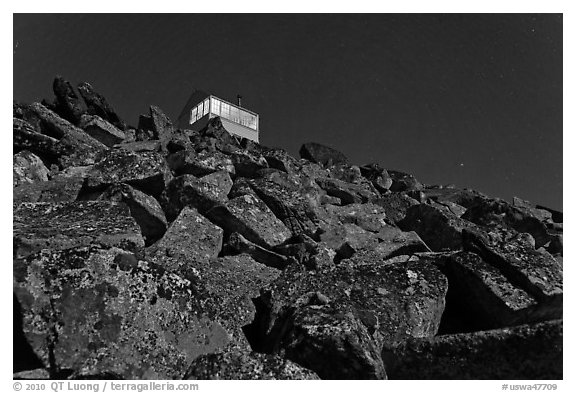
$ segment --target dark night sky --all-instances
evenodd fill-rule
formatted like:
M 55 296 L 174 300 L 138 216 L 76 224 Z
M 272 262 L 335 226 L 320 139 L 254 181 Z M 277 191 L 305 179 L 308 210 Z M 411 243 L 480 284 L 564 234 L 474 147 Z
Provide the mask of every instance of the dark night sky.
M 109 100 L 123 119 L 136 126 L 138 113 L 146 113 L 150 104 L 161 106 L 174 121 L 193 89 L 199 88 L 231 101 L 241 92 L 244 106 L 261 114 L 261 143 L 284 148 L 295 156 L 301 144 L 313 140 L 342 150 L 356 165 L 375 161 L 387 168 L 410 172 L 426 184 L 456 184 L 510 200 L 513 195 L 562 210 L 562 15 L 479 14 L 465 15 L 370 14 L 364 15 L 236 15 L 142 15 L 14 15 L 14 99 L 29 102 L 52 98 L 51 83 L 57 73 L 74 83 L 88 81 Z

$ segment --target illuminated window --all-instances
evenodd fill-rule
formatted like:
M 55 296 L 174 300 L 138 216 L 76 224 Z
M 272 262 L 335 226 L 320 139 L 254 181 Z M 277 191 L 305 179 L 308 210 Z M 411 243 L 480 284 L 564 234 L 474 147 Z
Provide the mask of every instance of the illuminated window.
M 196 121 L 197 111 L 197 107 L 194 107 L 191 111 L 190 124 L 194 123 Z
M 204 105 L 203 116 L 207 115 L 209 112 L 209 99 L 207 99 L 204 101 Z
M 211 101 L 211 113 L 212 113 L 218 116 L 220 115 L 220 106 L 221 102 L 218 100 L 214 98 L 212 98 Z

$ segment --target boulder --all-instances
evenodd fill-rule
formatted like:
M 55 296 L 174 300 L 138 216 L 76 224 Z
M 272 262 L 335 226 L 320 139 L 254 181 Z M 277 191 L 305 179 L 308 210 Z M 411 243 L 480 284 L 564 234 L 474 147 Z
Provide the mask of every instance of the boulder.
M 446 379 L 537 380 L 563 380 L 563 329 L 561 320 L 501 329 L 463 334 L 444 335 L 431 338 L 410 339 L 394 348 L 388 348 L 383 351 L 387 372 L 390 379 Z
M 345 182 L 341 180 L 330 178 L 318 178 L 314 181 L 329 195 L 339 198 L 343 204 L 364 203 L 372 201 L 378 198 L 378 193 L 368 185 L 364 184 L 354 184 Z
M 98 157 L 98 161 L 92 168 L 88 174 L 86 185 L 88 189 L 103 189 L 111 185 L 118 183 L 125 183 L 150 195 L 157 197 L 162 193 L 172 176 L 168 167 L 164 159 L 160 154 L 153 152 L 137 152 L 121 149 L 113 149 L 105 152 Z
M 230 337 L 223 327 L 207 315 L 214 297 L 202 297 L 202 291 L 190 281 L 149 262 L 139 261 L 133 255 L 117 249 L 104 250 L 93 245 L 62 250 L 45 250 L 14 262 L 14 292 L 20 315 L 15 315 L 21 322 L 23 336 L 35 355 L 48 370 L 52 379 L 67 376 L 74 378 L 97 375 L 110 375 L 123 379 L 181 379 L 192 361 L 200 355 L 218 351 L 230 342 Z
M 407 210 L 405 218 L 397 224 L 403 231 L 415 231 L 432 251 L 462 250 L 462 231 L 465 229 L 475 229 L 478 227 L 470 222 L 460 218 L 443 209 L 442 210 L 427 204 L 419 204 L 411 207 Z
M 386 170 L 392 180 L 392 184 L 390 187 L 390 191 L 395 192 L 409 191 L 416 190 L 422 190 L 423 186 L 413 175 L 405 173 L 400 171 L 392 170 Z
M 395 224 L 402 220 L 406 215 L 407 210 L 412 206 L 419 204 L 416 200 L 410 197 L 403 193 L 390 193 L 392 194 L 383 195 L 379 198 L 371 202 L 374 204 L 382 207 L 384 210 L 387 218 L 390 222 Z
M 460 252 L 449 257 L 445 269 L 450 282 L 449 294 L 458 308 L 452 311 L 458 318 L 467 320 L 468 325 L 472 325 L 472 330 L 483 330 L 518 325 L 531 322 L 561 318 L 563 314 L 545 304 L 539 303 L 535 298 L 519 287 L 515 285 L 498 269 L 482 260 L 478 255 L 467 252 Z
M 31 124 L 24 120 L 16 118 L 13 118 L 13 151 L 17 154 L 23 151 L 28 151 L 38 156 L 45 162 L 49 164 L 54 164 L 58 163 L 59 158 L 70 152 L 68 148 L 59 143 L 58 139 L 38 133 Z
M 286 178 L 277 177 L 269 180 L 264 178 L 254 179 L 249 180 L 248 182 L 259 198 L 263 200 L 270 209 L 285 225 L 291 231 L 294 236 L 303 233 L 309 235 L 313 235 L 317 229 L 318 217 L 313 208 L 320 202 L 316 200 L 318 195 L 316 190 L 304 186 L 295 178 L 288 177 Z
M 81 129 L 75 126 L 67 120 L 61 118 L 55 113 L 42 105 L 38 103 L 34 103 L 27 107 L 28 109 L 25 113 L 24 119 L 34 126 L 34 128 L 43 134 L 58 139 L 61 144 L 70 150 L 72 155 L 77 154 L 81 152 L 86 155 L 85 160 L 93 159 L 99 152 L 106 150 L 106 146 L 93 138 Z
M 82 101 L 75 92 L 71 84 L 60 76 L 58 76 L 54 79 L 53 86 L 53 90 L 56 97 L 55 106 L 55 112 L 63 118 L 76 125 L 80 124 L 81 117 L 86 111 L 86 107 Z
M 380 358 L 373 352 L 383 343 L 390 343 L 404 340 L 409 337 L 428 337 L 436 334 L 444 307 L 444 299 L 447 289 L 447 280 L 433 264 L 418 261 L 388 265 L 372 264 L 352 267 L 346 264 L 319 273 L 303 271 L 296 266 L 289 266 L 277 280 L 261 291 L 260 297 L 256 301 L 258 313 L 248 335 L 257 351 L 273 353 L 283 350 L 288 358 L 316 372 L 322 378 L 385 378 L 385 373 Z
M 159 239 L 166 232 L 167 226 L 167 221 L 164 213 L 159 203 L 155 198 L 140 191 L 126 184 L 121 183 L 112 185 L 98 197 L 98 200 L 104 200 L 116 202 L 123 202 L 129 207 L 130 213 L 140 228 L 145 240 L 145 244 L 149 245 Z
M 191 365 L 185 378 L 191 380 L 315 380 L 319 379 L 315 373 L 279 356 L 275 355 L 261 354 L 252 352 L 228 351 L 223 353 L 203 355 L 197 358 Z
M 83 129 L 86 133 L 106 146 L 111 147 L 122 142 L 126 138 L 125 134 L 113 125 L 98 116 L 92 115 L 82 115 L 78 126 Z
M 27 150 L 23 150 L 13 155 L 13 187 L 23 184 L 47 181 L 48 180 L 49 170 L 43 162 L 38 156 Z
M 98 116 L 109 122 L 122 131 L 126 130 L 126 125 L 120 118 L 104 97 L 93 89 L 93 88 L 88 82 L 83 82 L 77 86 L 79 92 L 87 106 L 87 110 L 89 114 Z
M 252 195 L 245 195 L 233 199 L 215 207 L 206 212 L 206 216 L 213 222 L 222 228 L 228 233 L 237 232 L 244 236 L 247 239 L 265 248 L 271 248 L 286 241 L 292 234 L 284 225 L 260 199 Z
M 15 257 L 23 257 L 43 249 L 60 250 L 78 246 L 84 246 L 96 244 L 108 247 L 116 247 L 131 251 L 140 251 L 145 246 L 140 229 L 130 214 L 127 205 L 107 202 L 91 201 L 83 202 L 53 203 L 23 203 L 14 209 L 13 224 L 13 231 L 14 253 Z
M 57 175 L 50 180 L 41 182 L 23 184 L 13 189 L 13 204 L 19 204 L 25 202 L 46 202 L 50 203 L 69 202 L 77 201 L 85 179 L 81 176 L 71 176 Z
M 174 128 L 171 121 L 159 107 L 155 106 L 150 106 L 150 116 L 152 124 L 151 130 L 152 130 L 154 138 L 159 140 L 161 144 L 163 151 L 167 152 L 169 143 L 172 138 L 174 132 Z
M 341 225 L 330 227 L 324 233 L 320 234 L 320 244 L 334 250 L 336 253 L 337 262 L 342 259 L 349 258 L 357 252 L 363 250 L 372 250 L 376 248 L 378 244 L 378 239 L 374 233 L 366 231 L 355 224 L 341 224 Z
M 301 146 L 299 151 L 300 157 L 309 161 L 320 164 L 324 166 L 328 166 L 338 164 L 344 164 L 348 163 L 348 160 L 344 154 L 334 149 L 327 146 L 316 143 L 306 143 Z
M 462 218 L 483 226 L 491 227 L 498 226 L 503 226 L 508 227 L 516 231 L 529 233 L 536 241 L 535 247 L 539 248 L 550 242 L 550 236 L 547 230 L 546 224 L 533 214 L 529 209 L 513 206 L 505 201 L 500 199 L 481 199 L 468 208 Z
M 377 232 L 387 227 L 385 210 L 380 206 L 370 203 L 359 204 L 358 203 L 342 206 L 338 206 L 328 205 L 324 206 L 324 210 L 325 214 L 321 214 L 320 209 L 317 210 L 321 220 L 326 222 L 330 225 L 349 224 L 354 224 L 367 231 L 373 232 Z
M 252 178 L 257 177 L 257 172 L 262 169 L 268 168 L 268 164 L 264 157 L 260 155 L 254 153 L 242 152 L 234 152 L 230 157 L 235 170 L 235 175 L 247 178 Z
M 227 184 L 220 184 L 216 185 L 211 181 L 206 182 L 192 175 L 183 175 L 175 178 L 169 183 L 160 199 L 161 204 L 168 220 L 172 222 L 185 206 L 189 206 L 193 207 L 203 214 L 214 207 L 227 201 Z
M 363 166 L 359 168 L 362 176 L 363 176 L 372 183 L 375 188 L 381 193 L 385 193 L 389 190 L 393 183 L 393 181 L 391 177 L 386 170 L 378 164 L 374 163 Z
M 209 151 L 205 150 L 195 154 L 193 151 L 186 150 L 186 153 L 181 153 L 181 158 L 178 158 L 181 162 L 177 171 L 178 173 L 189 174 L 200 177 L 216 172 L 224 170 L 228 172 L 231 176 L 235 176 L 235 167 L 230 158 L 223 153 L 216 151 Z
M 134 152 L 160 152 L 161 148 L 160 142 L 156 140 L 147 140 L 145 141 L 139 141 L 125 142 L 115 145 L 114 148 L 127 150 Z
M 170 225 L 163 237 L 155 244 L 146 250 L 148 255 L 152 257 L 167 270 L 176 272 L 184 276 L 189 276 L 191 271 L 205 270 L 211 258 L 217 257 L 222 247 L 223 235 L 223 230 L 210 222 L 193 208 L 184 207 L 176 219 Z
M 535 251 L 530 235 L 521 234 L 501 228 L 494 228 L 487 231 L 463 230 L 463 239 L 464 249 L 475 253 L 481 256 L 483 260 L 498 268 L 509 281 L 535 298 L 541 306 L 546 308 L 549 314 L 562 315 L 563 291 L 563 274 L 562 269 L 551 255 L 544 251 Z
M 288 154 L 285 150 L 277 148 L 271 148 L 269 149 L 264 149 L 260 152 L 266 161 L 269 167 L 283 171 L 287 173 L 293 174 L 299 169 L 298 160 Z

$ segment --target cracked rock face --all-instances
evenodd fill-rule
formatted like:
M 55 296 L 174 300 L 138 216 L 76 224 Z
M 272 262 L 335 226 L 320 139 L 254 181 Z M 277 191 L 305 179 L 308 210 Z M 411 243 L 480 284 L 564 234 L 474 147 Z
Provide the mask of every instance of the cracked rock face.
M 516 197 L 511 203 L 468 189 L 420 183 L 415 176 L 377 164 L 350 163 L 342 152 L 313 142 L 301 146 L 299 160 L 280 148 L 270 148 L 228 133 L 220 118 L 211 118 L 203 130 L 178 129 L 162 109 L 152 104 L 139 119 L 137 128 L 127 126 L 102 95 L 85 82 L 78 84 L 79 96 L 71 84 L 59 76 L 54 83 L 55 103 L 13 103 L 13 366 L 14 378 L 101 379 L 562 379 L 563 253 L 563 213 Z

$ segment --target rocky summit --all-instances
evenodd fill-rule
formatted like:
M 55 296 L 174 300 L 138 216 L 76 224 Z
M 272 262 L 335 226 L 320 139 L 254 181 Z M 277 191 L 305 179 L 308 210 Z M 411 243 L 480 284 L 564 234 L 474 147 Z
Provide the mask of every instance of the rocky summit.
M 13 274 L 14 378 L 85 379 L 563 379 L 563 232 L 562 213 L 518 198 L 508 202 L 470 189 L 427 184 L 382 162 L 353 165 L 344 153 L 316 143 L 303 143 L 298 159 L 285 151 L 230 136 L 216 117 L 201 131 L 178 129 L 160 108 L 152 105 L 136 127 L 127 124 L 97 89 L 85 81 L 76 87 L 60 76 L 53 83 L 55 99 L 13 106 Z

